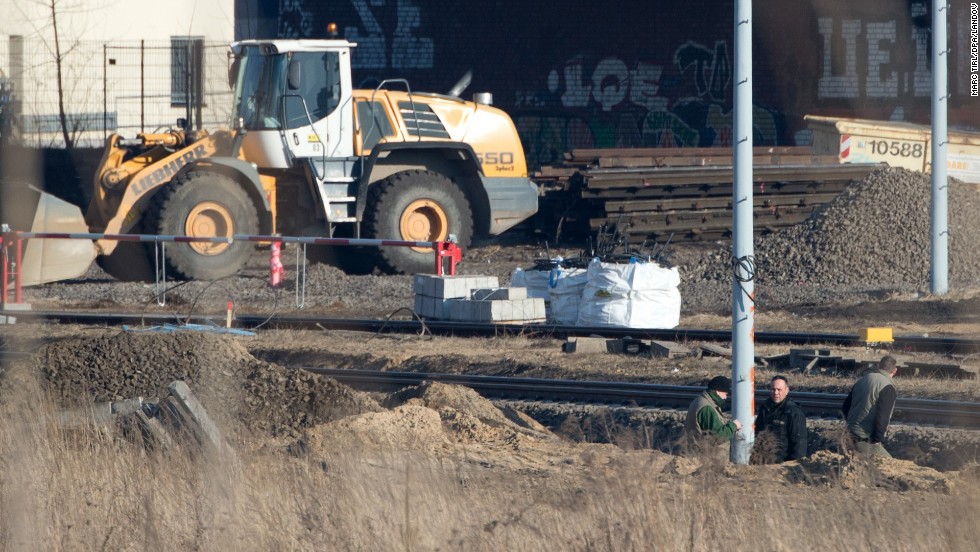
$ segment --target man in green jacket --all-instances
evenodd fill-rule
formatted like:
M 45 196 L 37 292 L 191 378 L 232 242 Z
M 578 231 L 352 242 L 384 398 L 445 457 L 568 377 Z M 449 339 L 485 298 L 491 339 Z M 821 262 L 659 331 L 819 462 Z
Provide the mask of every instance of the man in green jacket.
M 718 376 L 709 381 L 705 391 L 695 398 L 688 410 L 684 430 L 684 445 L 687 452 L 692 453 L 699 453 L 707 451 L 717 452 L 720 458 L 723 454 L 727 460 L 730 443 L 742 425 L 737 419 L 729 420 L 723 415 L 722 408 L 728 397 L 732 384 L 729 378 L 722 376 Z
M 847 420 L 847 427 L 854 442 L 855 448 L 859 453 L 891 458 L 891 456 L 883 446 L 882 442 L 887 430 L 897 397 L 897 393 L 893 383 L 893 378 L 897 372 L 897 361 L 892 356 L 884 356 L 879 362 L 876 370 L 868 373 L 855 383 L 841 408 Z

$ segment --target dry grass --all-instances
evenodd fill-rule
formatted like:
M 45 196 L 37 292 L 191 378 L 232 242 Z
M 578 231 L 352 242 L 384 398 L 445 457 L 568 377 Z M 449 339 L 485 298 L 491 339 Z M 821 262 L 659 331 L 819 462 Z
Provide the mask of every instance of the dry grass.
M 447 460 L 416 452 L 368 445 L 342 446 L 290 454 L 282 442 L 238 443 L 238 459 L 209 457 L 189 447 L 173 452 L 150 451 L 107 430 L 68 431 L 46 420 L 54 413 L 29 376 L 12 374 L 7 378 L 0 430 L 0 550 L 712 550 L 722 547 L 739 550 L 843 549 L 854 550 L 973 550 L 980 533 L 971 513 L 978 494 L 975 474 L 957 479 L 963 484 L 950 495 L 932 492 L 898 492 L 852 483 L 845 488 L 832 476 L 810 484 L 794 483 L 789 471 L 775 466 L 707 466 L 689 475 L 670 468 L 678 459 L 649 450 L 603 454 L 591 449 L 553 470 L 496 465 L 491 457 L 459 455 Z

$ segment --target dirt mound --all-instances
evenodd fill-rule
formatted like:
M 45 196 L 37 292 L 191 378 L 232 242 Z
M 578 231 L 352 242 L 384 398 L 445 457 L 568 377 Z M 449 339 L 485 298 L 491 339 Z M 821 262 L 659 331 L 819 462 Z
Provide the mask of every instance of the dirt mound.
M 385 407 L 417 402 L 441 413 L 446 413 L 449 418 L 458 418 L 453 412 L 465 413 L 467 417 L 475 418 L 483 425 L 498 428 L 507 428 L 530 434 L 536 434 L 541 437 L 552 437 L 551 432 L 527 415 L 509 407 L 499 408 L 470 388 L 433 382 L 426 382 L 419 386 L 411 387 L 389 396 L 384 402 Z
M 267 431 L 275 435 L 298 436 L 300 430 L 355 414 L 382 410 L 377 402 L 368 396 L 332 379 L 304 371 L 287 369 L 277 365 L 254 360 L 247 364 L 243 372 L 244 411 L 250 427 Z
M 175 380 L 184 380 L 213 416 L 226 423 L 243 423 L 247 428 L 260 430 L 276 435 L 297 435 L 298 430 L 354 413 L 379 410 L 380 406 L 371 398 L 331 379 L 257 360 L 233 337 L 212 333 L 187 331 L 170 333 L 156 332 L 128 332 L 91 338 L 71 338 L 46 345 L 35 360 L 47 391 L 57 403 L 68 407 L 137 397 L 158 398 L 166 395 L 168 384 Z
M 358 450 L 368 456 L 398 452 L 418 452 L 442 459 L 453 459 L 475 464 L 499 466 L 517 470 L 550 470 L 559 465 L 567 467 L 595 461 L 589 458 L 606 458 L 623 452 L 606 445 L 574 445 L 560 439 L 525 415 L 509 408 L 499 409 L 469 388 L 439 383 L 426 383 L 394 394 L 384 403 L 393 408 L 388 411 L 366 413 L 342 419 L 307 430 L 301 448 L 319 458 L 328 458 L 344 450 Z M 594 449 L 603 452 L 589 455 L 586 451 Z
M 818 451 L 811 456 L 801 459 L 798 465 L 788 465 L 788 478 L 792 481 L 810 485 L 840 487 L 846 489 L 868 488 L 875 487 L 898 491 L 929 491 L 947 494 L 952 491 L 953 479 L 933 469 L 916 465 L 914 462 L 889 458 L 866 457 L 855 455 L 846 455 L 828 451 Z
M 407 404 L 391 410 L 364 414 L 345 418 L 330 424 L 309 430 L 305 434 L 304 448 L 318 455 L 325 456 L 333 452 L 345 450 L 359 450 L 366 447 L 387 451 L 402 451 L 413 450 L 436 456 L 440 451 L 451 448 L 451 441 L 443 429 L 439 413 L 429 408 L 415 404 Z

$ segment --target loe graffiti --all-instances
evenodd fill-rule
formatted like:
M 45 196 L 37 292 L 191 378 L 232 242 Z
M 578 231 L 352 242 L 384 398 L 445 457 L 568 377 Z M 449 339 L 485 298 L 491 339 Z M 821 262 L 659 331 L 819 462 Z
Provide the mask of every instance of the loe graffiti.
M 546 91 L 518 92 L 516 103 L 521 114 L 517 122 L 530 164 L 546 164 L 556 161 L 563 151 L 579 148 L 625 147 L 685 147 L 728 146 L 732 143 L 732 116 L 730 104 L 732 71 L 728 42 L 719 40 L 711 46 L 688 40 L 675 49 L 668 66 L 640 61 L 630 64 L 613 55 L 589 64 L 585 55 L 574 56 L 560 68 L 552 69 L 545 78 Z M 773 113 L 757 105 L 754 110 L 755 144 L 776 144 L 780 130 Z M 545 114 L 525 114 L 539 110 Z

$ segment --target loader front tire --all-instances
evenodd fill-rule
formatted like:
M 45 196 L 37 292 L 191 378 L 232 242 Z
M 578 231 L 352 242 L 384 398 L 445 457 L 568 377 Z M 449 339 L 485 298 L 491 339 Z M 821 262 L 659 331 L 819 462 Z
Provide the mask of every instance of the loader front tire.
M 150 220 L 156 234 L 163 236 L 230 237 L 235 234 L 254 235 L 258 233 L 258 219 L 254 205 L 245 190 L 228 176 L 216 172 L 193 171 L 177 177 L 154 196 L 150 210 Z M 165 256 L 169 274 L 181 279 L 214 280 L 235 274 L 244 266 L 255 246 L 249 241 L 235 241 L 231 243 L 167 243 Z
M 444 175 L 432 171 L 412 170 L 395 174 L 373 185 L 365 214 L 365 227 L 368 238 L 434 242 L 447 240 L 450 234 L 456 235 L 458 247 L 465 248 L 469 245 L 473 232 L 473 215 L 468 201 L 460 188 Z M 433 249 L 396 246 L 381 247 L 378 253 L 379 267 L 384 271 L 392 273 L 432 273 L 435 265 L 435 254 Z

